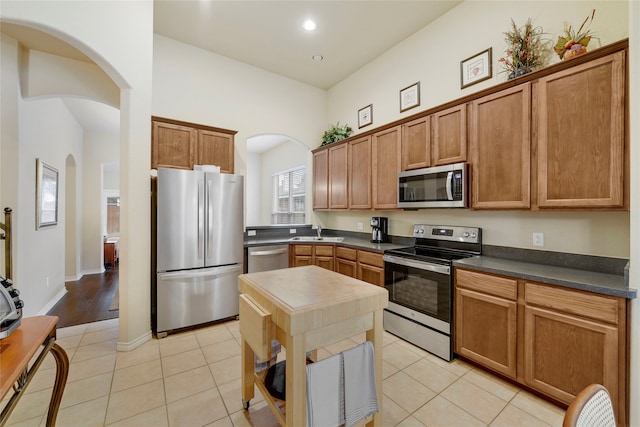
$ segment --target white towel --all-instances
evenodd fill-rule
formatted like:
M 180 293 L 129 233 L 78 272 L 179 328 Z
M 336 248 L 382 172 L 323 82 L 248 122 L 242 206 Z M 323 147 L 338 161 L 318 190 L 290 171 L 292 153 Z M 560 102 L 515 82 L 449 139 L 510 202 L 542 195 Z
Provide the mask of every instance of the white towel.
M 326 359 L 306 365 L 307 393 L 307 427 L 336 427 L 344 424 L 344 407 L 342 354 L 337 354 Z
M 361 420 L 379 412 L 379 406 L 376 385 L 374 353 L 373 345 L 369 340 L 357 346 L 343 352 L 344 364 L 344 394 L 345 416 L 345 426 L 350 427 Z

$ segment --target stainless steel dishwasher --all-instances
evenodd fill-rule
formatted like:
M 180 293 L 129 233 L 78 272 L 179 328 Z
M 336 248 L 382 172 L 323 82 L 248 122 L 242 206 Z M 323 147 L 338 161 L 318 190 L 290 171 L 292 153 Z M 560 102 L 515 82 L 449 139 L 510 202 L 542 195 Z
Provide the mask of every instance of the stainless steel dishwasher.
M 248 273 L 273 270 L 277 269 L 288 268 L 289 264 L 289 244 L 284 245 L 275 245 L 251 247 L 248 248 L 248 254 L 247 269 Z

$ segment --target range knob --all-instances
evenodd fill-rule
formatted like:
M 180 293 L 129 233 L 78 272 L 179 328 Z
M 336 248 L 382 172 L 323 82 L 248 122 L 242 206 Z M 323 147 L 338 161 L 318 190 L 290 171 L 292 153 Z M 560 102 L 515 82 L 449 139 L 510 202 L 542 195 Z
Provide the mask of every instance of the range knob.
M 463 232 L 463 237 L 468 238 L 470 234 L 468 233 L 470 232 Z

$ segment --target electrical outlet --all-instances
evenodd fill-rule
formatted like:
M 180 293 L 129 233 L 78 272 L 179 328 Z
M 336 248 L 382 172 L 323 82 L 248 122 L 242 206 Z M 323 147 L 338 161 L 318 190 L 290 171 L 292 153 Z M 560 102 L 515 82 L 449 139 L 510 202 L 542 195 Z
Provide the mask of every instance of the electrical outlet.
M 289 233 L 292 234 L 296 234 L 297 231 L 294 227 L 293 229 L 289 229 Z
M 358 222 L 357 225 L 357 229 L 359 230 L 363 230 L 363 224 L 362 222 Z
M 249 237 L 256 236 L 256 230 L 248 230 L 248 235 Z
M 541 247 L 544 246 L 544 235 L 543 233 L 535 232 L 533 234 L 533 246 L 537 246 Z

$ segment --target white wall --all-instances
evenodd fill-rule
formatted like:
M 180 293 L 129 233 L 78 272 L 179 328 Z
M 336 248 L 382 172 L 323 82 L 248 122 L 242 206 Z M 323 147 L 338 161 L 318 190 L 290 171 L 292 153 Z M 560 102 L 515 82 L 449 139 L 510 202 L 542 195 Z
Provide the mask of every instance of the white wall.
M 15 210 L 18 203 L 18 167 L 19 141 L 18 122 L 19 80 L 18 63 L 19 53 L 17 41 L 0 33 L 0 70 L 2 78 L 0 78 L 0 204 L 0 222 L 4 223 L 4 208 L 9 207 L 14 210 L 12 217 L 13 227 L 17 227 L 21 222 L 20 217 Z M 0 275 L 5 276 L 5 245 L 3 241 L 0 245 Z M 12 253 L 16 253 L 22 247 L 14 236 L 12 240 Z
M 23 316 L 32 316 L 40 313 L 60 292 L 64 292 L 65 274 L 65 183 L 66 177 L 65 168 L 66 158 L 70 154 L 77 158 L 82 158 L 82 129 L 60 99 L 19 102 L 19 129 L 20 135 L 19 158 L 19 172 L 18 176 L 20 192 L 17 209 L 21 219 L 16 231 L 23 249 L 18 252 L 14 261 L 16 282 L 21 290 L 21 298 L 25 303 Z M 59 171 L 58 196 L 58 225 L 36 230 L 35 225 L 36 218 L 34 206 L 36 182 L 36 161 L 37 157 Z
M 323 129 L 327 126 L 326 113 L 326 95 L 325 91 L 189 45 L 155 34 L 154 38 L 153 77 L 153 115 L 239 131 L 235 136 L 235 172 L 244 175 L 246 170 L 246 139 L 252 136 L 266 134 L 286 134 L 313 149 L 319 145 Z
M 120 321 L 118 349 L 131 349 L 150 338 L 150 278 L 149 273 L 150 257 L 149 190 L 151 90 L 153 43 L 153 4 L 151 0 L 131 2 L 56 1 L 40 2 L 7 1 L 2 3 L 2 21 L 25 25 L 53 35 L 79 49 L 104 70 L 120 89 L 121 132 L 120 136 L 121 154 L 121 222 L 119 291 L 120 299 Z M 17 173 L 1 164 L 0 174 L 2 181 L 16 179 Z M 17 253 L 28 253 L 32 248 L 21 242 Z M 18 112 L 14 110 L 2 113 L 4 125 L 6 117 Z M 3 205 L 11 195 L 3 192 L 0 196 Z M 2 158 L 6 147 L 3 142 Z
M 91 132 L 84 135 L 84 148 L 82 186 L 83 197 L 82 224 L 82 266 L 83 274 L 89 274 L 104 271 L 103 258 L 102 205 L 102 197 L 104 185 L 103 180 L 103 163 L 115 162 L 120 158 L 119 135 Z
M 506 74 L 499 72 L 498 61 L 506 47 L 501 33 L 509 29 L 511 17 L 520 26 L 531 16 L 535 25 L 541 25 L 549 38 L 555 42 L 565 20 L 578 25 L 596 8 L 595 20 L 591 26 L 603 45 L 628 37 L 628 3 L 623 1 L 496 2 L 492 1 L 466 1 L 382 55 L 330 89 L 328 96 L 328 114 L 330 122 L 357 123 L 357 110 L 369 104 L 373 104 L 374 126 L 379 126 L 489 87 L 506 80 Z M 376 212 L 375 215 L 389 216 L 391 234 L 410 236 L 412 223 L 464 224 L 482 227 L 484 243 L 532 249 L 532 231 L 545 233 L 545 250 L 629 258 L 629 212 L 530 212 L 508 211 L 482 212 L 453 210 L 424 210 L 416 212 Z M 460 88 L 460 61 L 490 47 L 493 49 L 493 78 L 462 90 Z M 358 221 L 367 224 L 374 211 L 343 213 L 337 212 L 315 213 L 318 219 L 325 227 L 356 231 Z M 421 106 L 399 113 L 399 90 L 417 81 L 421 82 Z M 590 50 L 598 46 L 597 41 L 591 41 Z M 559 61 L 554 55 L 552 62 Z
M 506 73 L 501 73 L 498 61 L 506 48 L 502 32 L 509 30 L 511 17 L 519 25 L 523 25 L 529 17 L 547 33 L 546 37 L 555 43 L 565 20 L 578 25 L 596 8 L 595 19 L 591 27 L 604 45 L 628 37 L 628 3 L 624 1 L 551 1 L 539 2 L 515 1 L 465 1 L 443 16 L 397 45 L 331 88 L 328 94 L 328 121 L 334 123 L 338 121 L 351 124 L 355 134 L 361 132 L 357 128 L 357 111 L 366 105 L 373 104 L 374 127 L 414 114 L 495 85 L 507 79 Z M 460 90 L 460 61 L 489 48 L 493 50 L 493 78 Z M 399 113 L 399 90 L 420 80 L 421 106 Z M 590 44 L 589 49 L 597 48 L 598 44 L 594 39 Z M 551 62 L 558 62 L 557 55 L 553 54 Z M 371 127 L 362 129 L 368 131 Z
M 260 220 L 261 216 L 261 185 L 260 183 L 262 179 L 262 155 L 255 153 L 247 153 L 245 191 L 245 224 L 248 226 L 262 225 Z

